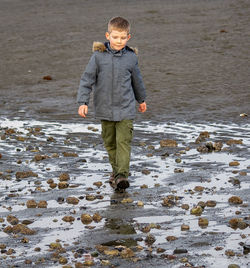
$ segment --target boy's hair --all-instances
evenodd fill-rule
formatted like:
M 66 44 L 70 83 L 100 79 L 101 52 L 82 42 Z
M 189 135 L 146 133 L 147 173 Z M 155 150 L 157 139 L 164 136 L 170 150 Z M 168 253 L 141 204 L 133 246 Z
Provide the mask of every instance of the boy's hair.
M 113 28 L 114 29 L 120 31 L 127 31 L 128 35 L 130 31 L 130 26 L 129 22 L 125 19 L 121 17 L 115 17 L 111 19 L 108 24 L 108 32 L 111 32 Z

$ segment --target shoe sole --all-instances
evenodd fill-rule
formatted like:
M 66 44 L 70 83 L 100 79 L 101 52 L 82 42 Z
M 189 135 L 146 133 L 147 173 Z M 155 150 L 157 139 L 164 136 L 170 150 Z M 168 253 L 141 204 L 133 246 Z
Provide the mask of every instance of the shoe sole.
M 118 182 L 116 186 L 117 189 L 125 189 L 129 187 L 130 185 L 128 181 L 127 180 L 123 180 L 119 182 Z

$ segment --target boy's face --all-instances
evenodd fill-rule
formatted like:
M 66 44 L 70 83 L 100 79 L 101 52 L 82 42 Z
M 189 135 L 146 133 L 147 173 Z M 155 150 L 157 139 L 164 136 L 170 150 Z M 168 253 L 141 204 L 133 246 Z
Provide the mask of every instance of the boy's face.
M 123 49 L 126 45 L 131 36 L 127 31 L 120 31 L 113 29 L 112 28 L 111 32 L 106 32 L 105 37 L 106 35 L 107 40 L 111 41 L 110 42 L 110 45 L 113 50 L 119 50 Z

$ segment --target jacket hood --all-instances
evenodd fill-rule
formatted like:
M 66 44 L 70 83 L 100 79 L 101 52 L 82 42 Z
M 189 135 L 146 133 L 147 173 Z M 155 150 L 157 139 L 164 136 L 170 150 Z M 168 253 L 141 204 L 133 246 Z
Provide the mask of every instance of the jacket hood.
M 93 43 L 92 51 L 94 52 L 96 51 L 101 52 L 105 52 L 107 50 L 107 46 L 105 45 L 108 43 L 97 42 L 93 42 Z M 136 48 L 126 46 L 125 48 L 128 50 L 133 51 L 137 56 L 138 54 L 138 49 Z

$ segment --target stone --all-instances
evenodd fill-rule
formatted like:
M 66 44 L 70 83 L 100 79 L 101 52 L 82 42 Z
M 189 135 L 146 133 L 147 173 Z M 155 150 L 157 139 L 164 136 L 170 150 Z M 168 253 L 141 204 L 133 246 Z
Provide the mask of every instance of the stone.
M 8 215 L 7 217 L 7 221 L 12 225 L 17 225 L 19 222 L 18 218 L 14 217 L 16 216 Z
M 180 249 L 176 248 L 173 252 L 173 254 L 183 254 L 188 252 L 187 249 Z
M 94 182 L 93 185 L 97 186 L 99 188 L 104 184 L 100 181 L 96 182 Z
M 144 205 L 145 204 L 141 201 L 138 201 L 137 204 L 138 207 L 143 207 Z
M 182 204 L 181 208 L 187 210 L 189 209 L 189 205 L 187 204 Z
M 163 147 L 177 147 L 178 145 L 178 143 L 174 140 L 168 139 L 164 139 L 166 140 L 161 140 L 160 142 L 160 146 Z
M 37 206 L 37 202 L 34 200 L 28 200 L 26 203 L 27 208 L 36 208 Z
M 65 189 L 69 187 L 69 184 L 65 181 L 60 182 L 58 184 L 58 188 L 61 189 Z
M 70 180 L 70 177 L 68 173 L 62 173 L 61 175 L 60 173 L 59 180 L 61 182 Z
M 240 268 L 240 266 L 236 264 L 232 264 L 228 265 L 228 268 Z
M 113 256 L 118 256 L 119 255 L 119 251 L 115 249 L 111 250 L 104 250 L 104 254 L 108 256 L 115 257 Z
M 86 195 L 86 200 L 91 201 L 95 200 L 96 198 L 96 196 L 94 195 Z
M 175 168 L 174 171 L 174 173 L 183 173 L 184 171 L 184 169 L 182 168 Z
M 148 175 L 151 173 L 150 170 L 146 169 L 143 169 L 141 172 L 143 173 L 141 174 Z
M 12 232 L 16 234 L 19 233 L 26 235 L 34 235 L 36 232 L 33 230 L 32 230 L 25 225 L 21 224 L 16 224 L 18 225 L 13 226 Z
M 205 189 L 204 188 L 203 186 L 195 186 L 194 191 L 201 192 Z
M 35 173 L 31 171 L 27 171 L 25 172 L 16 172 L 16 179 L 20 179 L 32 177 L 38 177 L 38 174 Z
M 241 164 L 237 161 L 233 161 L 229 163 L 229 166 L 239 166 Z
M 166 240 L 170 242 L 170 241 L 174 241 L 178 239 L 177 237 L 173 236 L 168 236 L 167 235 Z
M 175 201 L 171 200 L 173 199 L 169 197 L 166 197 L 163 199 L 162 206 L 171 207 L 172 207 L 176 204 Z
M 233 196 L 229 198 L 228 201 L 230 204 L 242 204 L 243 202 L 241 198 L 237 196 Z
M 142 189 L 147 189 L 148 187 L 148 185 L 144 184 L 139 187 Z
M 110 266 L 111 264 L 109 260 L 101 260 L 101 265 L 106 266 Z
M 81 216 L 81 220 L 83 224 L 89 224 L 93 221 L 92 217 L 88 214 L 82 214 Z
M 145 243 L 151 245 L 156 241 L 155 237 L 151 234 L 147 235 L 147 237 L 145 239 Z
M 206 228 L 208 226 L 209 222 L 207 218 L 200 218 L 199 217 L 198 224 L 201 228 Z
M 79 199 L 75 197 L 68 197 L 66 200 L 67 203 L 70 204 L 77 205 L 79 203 Z
M 102 216 L 98 213 L 95 213 L 92 218 L 94 218 L 92 219 L 96 222 L 100 222 L 102 220 Z
M 69 152 L 64 152 L 62 153 L 64 157 L 78 157 L 78 154 L 77 153 Z
M 133 203 L 133 200 L 130 198 L 125 198 L 120 202 L 124 204 L 127 203 Z
M 194 215 L 199 216 L 201 215 L 203 211 L 202 207 L 198 206 L 193 208 L 192 208 L 190 212 L 190 214 Z
M 135 256 L 134 252 L 129 248 L 126 248 L 122 250 L 120 254 L 122 258 L 127 258 L 125 259 L 130 258 L 131 258 Z
M 71 222 L 75 221 L 75 218 L 72 216 L 65 216 L 61 219 L 66 222 Z
M 215 207 L 217 203 L 217 202 L 213 200 L 209 200 L 205 203 L 207 207 Z
M 57 250 L 62 248 L 62 245 L 58 242 L 54 242 L 50 243 L 49 247 L 53 250 Z
M 37 205 L 38 208 L 47 208 L 47 201 L 43 200 L 39 201 L 39 203 Z
M 225 253 L 225 255 L 231 257 L 235 256 L 235 252 L 232 250 L 226 250 Z
M 189 231 L 190 230 L 190 226 L 188 225 L 182 224 L 181 227 L 181 231 Z
M 239 140 L 231 139 L 227 141 L 226 144 L 230 146 L 234 144 L 243 144 L 242 140 Z

